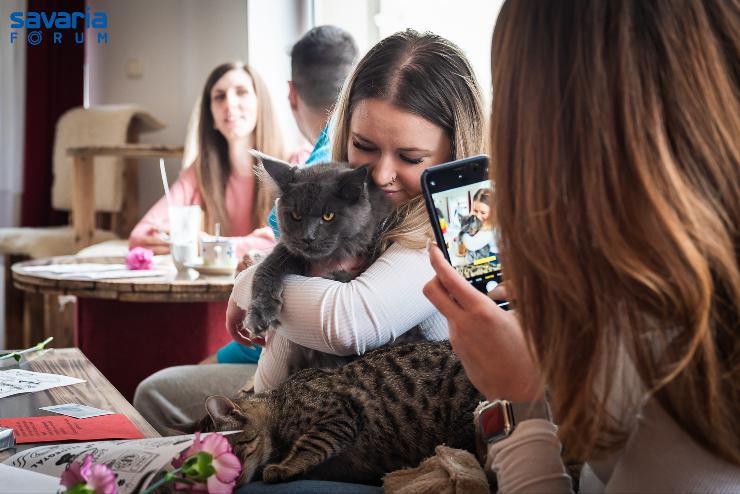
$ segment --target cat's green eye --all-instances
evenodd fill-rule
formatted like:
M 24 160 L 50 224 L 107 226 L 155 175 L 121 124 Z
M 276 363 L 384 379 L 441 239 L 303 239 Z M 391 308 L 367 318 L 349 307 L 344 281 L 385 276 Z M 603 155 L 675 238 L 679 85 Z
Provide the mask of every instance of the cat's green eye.
M 333 220 L 335 216 L 336 215 L 332 212 L 326 212 L 328 213 L 324 213 L 322 217 L 323 220 L 328 222 Z
M 293 211 L 291 214 L 292 219 L 296 221 L 301 221 L 302 219 L 302 215 L 298 214 L 297 212 Z

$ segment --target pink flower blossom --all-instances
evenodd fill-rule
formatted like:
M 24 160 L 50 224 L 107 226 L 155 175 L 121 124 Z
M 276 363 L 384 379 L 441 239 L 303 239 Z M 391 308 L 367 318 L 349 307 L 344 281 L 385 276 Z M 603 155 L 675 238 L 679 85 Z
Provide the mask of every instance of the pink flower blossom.
M 75 462 L 70 463 L 62 474 L 60 482 L 68 492 L 88 492 L 92 491 L 96 494 L 117 494 L 116 476 L 108 466 L 100 464 L 93 464 L 92 457 L 89 453 L 83 460 L 82 464 Z
M 192 445 L 171 462 L 176 468 L 180 468 L 190 459 L 201 453 L 205 453 L 211 457 L 210 465 L 206 465 L 206 471 L 201 470 L 200 463 L 189 470 L 184 470 L 186 477 L 199 483 L 189 485 L 181 483 L 176 484 L 176 488 L 184 488 L 196 491 L 206 491 L 210 494 L 229 494 L 233 491 L 237 478 L 241 471 L 241 462 L 232 452 L 231 445 L 225 437 L 217 433 L 211 433 L 201 440 L 200 433 L 195 433 L 195 438 Z M 213 472 L 209 467 L 213 466 Z
M 126 265 L 129 270 L 147 270 L 152 269 L 153 259 L 154 254 L 152 250 L 141 247 L 136 247 L 130 250 L 126 258 Z

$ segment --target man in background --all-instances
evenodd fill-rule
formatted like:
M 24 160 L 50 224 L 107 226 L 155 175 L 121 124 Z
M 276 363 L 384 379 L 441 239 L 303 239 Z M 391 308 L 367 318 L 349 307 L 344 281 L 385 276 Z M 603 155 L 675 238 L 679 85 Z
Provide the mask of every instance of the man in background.
M 316 27 L 308 31 L 293 46 L 291 52 L 291 79 L 288 83 L 289 87 L 288 99 L 297 125 L 302 134 L 314 147 L 304 164 L 309 165 L 332 160 L 327 130 L 328 119 L 344 82 L 356 61 L 358 52 L 354 39 L 347 31 L 335 26 L 326 25 Z M 268 221 L 278 239 L 280 234 L 278 228 L 274 207 Z

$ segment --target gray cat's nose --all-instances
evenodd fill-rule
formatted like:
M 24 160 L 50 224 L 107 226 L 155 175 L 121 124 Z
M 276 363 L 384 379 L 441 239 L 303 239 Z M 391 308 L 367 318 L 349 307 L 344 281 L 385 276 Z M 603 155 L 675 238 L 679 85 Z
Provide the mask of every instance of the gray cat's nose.
M 312 236 L 310 237 L 305 237 L 302 239 L 303 243 L 307 246 L 311 244 L 315 239 L 316 238 Z

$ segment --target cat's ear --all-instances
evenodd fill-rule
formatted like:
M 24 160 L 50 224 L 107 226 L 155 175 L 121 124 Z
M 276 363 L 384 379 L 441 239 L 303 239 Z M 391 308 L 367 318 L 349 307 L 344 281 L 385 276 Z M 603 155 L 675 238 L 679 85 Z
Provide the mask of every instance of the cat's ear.
M 232 401 L 228 398 L 220 395 L 215 395 L 206 399 L 206 407 L 207 411 L 214 423 L 217 430 L 225 430 L 228 428 L 240 428 L 239 420 L 244 418 L 240 408 Z
M 296 168 L 290 164 L 252 149 L 250 153 L 261 162 L 262 168 L 272 180 L 277 185 L 279 189 L 284 190 L 285 186 L 293 181 Z M 257 171 L 258 176 L 261 174 Z
M 337 192 L 338 196 L 352 203 L 356 202 L 362 195 L 365 190 L 365 187 L 369 171 L 367 165 L 364 165 L 353 170 L 341 173 L 337 180 Z

